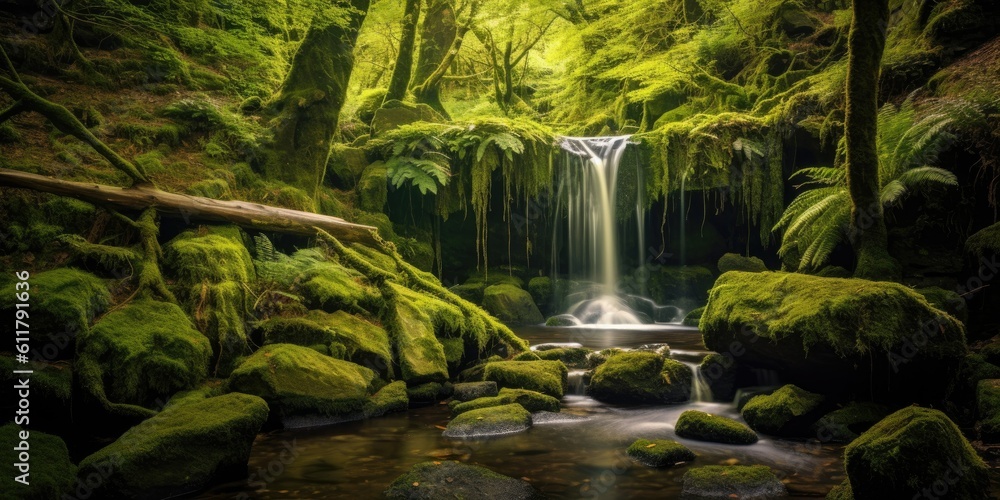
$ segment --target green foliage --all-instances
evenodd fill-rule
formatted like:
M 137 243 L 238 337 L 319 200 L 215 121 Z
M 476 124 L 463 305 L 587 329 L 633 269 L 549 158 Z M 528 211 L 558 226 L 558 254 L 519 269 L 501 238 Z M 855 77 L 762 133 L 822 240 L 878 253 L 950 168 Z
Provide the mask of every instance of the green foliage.
M 681 414 L 675 426 L 675 431 L 678 436 L 694 440 L 733 444 L 752 444 L 758 441 L 757 435 L 746 425 L 731 419 L 694 410 L 689 410 Z
M 630 445 L 625 453 L 630 457 L 649 467 L 661 467 L 673 465 L 683 462 L 691 462 L 697 457 L 693 452 L 675 441 L 667 440 L 656 440 L 638 439 Z
M 908 100 L 898 107 L 886 104 L 879 113 L 877 143 L 879 158 L 880 201 L 885 208 L 896 205 L 910 192 L 927 185 L 957 186 L 956 175 L 945 169 L 931 166 L 955 138 L 953 131 L 956 120 L 978 120 L 979 113 L 974 107 L 959 101 L 940 100 L 924 105 L 918 110 L 913 101 Z M 778 253 L 783 257 L 800 254 L 798 268 L 805 271 L 816 271 L 823 267 L 836 247 L 847 240 L 850 233 L 851 201 L 847 188 L 846 169 L 844 165 L 832 167 L 816 167 L 799 170 L 795 175 L 807 178 L 802 185 L 813 188 L 801 193 L 785 210 L 781 218 L 774 226 L 774 231 L 782 231 L 782 245 Z M 841 141 L 840 158 L 844 153 L 845 143 Z

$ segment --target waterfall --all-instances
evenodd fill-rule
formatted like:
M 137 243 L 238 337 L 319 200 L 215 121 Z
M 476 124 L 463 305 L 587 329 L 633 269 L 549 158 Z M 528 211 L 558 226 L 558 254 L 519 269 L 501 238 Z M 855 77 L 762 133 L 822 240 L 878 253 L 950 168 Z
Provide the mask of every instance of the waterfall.
M 698 365 L 691 366 L 693 371 L 692 384 L 690 399 L 695 402 L 712 402 L 714 398 L 711 388 L 703 373 Z
M 620 258 L 619 213 L 629 215 L 634 209 L 636 238 L 639 248 L 639 264 L 644 260 L 645 230 L 642 172 L 637 164 L 634 171 L 622 172 L 621 167 L 622 159 L 629 144 L 630 136 L 588 138 L 562 138 L 563 166 L 557 192 L 556 217 L 566 222 L 564 226 L 557 225 L 553 233 L 554 255 L 553 269 L 560 269 L 558 259 L 559 249 L 564 249 L 567 260 L 565 268 L 571 278 L 592 282 L 593 286 L 580 295 L 568 312 L 582 322 L 590 324 L 635 324 L 653 321 L 647 313 L 645 320 L 633 310 L 628 300 L 619 297 L 618 290 Z M 631 201 L 632 189 L 619 193 L 619 185 L 623 175 L 628 175 L 627 180 L 635 179 L 634 207 L 619 211 L 619 205 Z

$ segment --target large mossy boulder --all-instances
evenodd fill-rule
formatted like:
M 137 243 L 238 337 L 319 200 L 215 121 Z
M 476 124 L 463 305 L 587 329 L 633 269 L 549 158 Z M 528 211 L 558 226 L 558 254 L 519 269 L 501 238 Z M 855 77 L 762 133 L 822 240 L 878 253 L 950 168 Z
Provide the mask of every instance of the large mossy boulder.
M 888 408 L 880 404 L 868 402 L 851 402 L 843 407 L 832 411 L 821 418 L 812 426 L 814 436 L 822 442 L 832 442 L 849 443 L 880 421 L 889 414 Z
M 499 361 L 487 363 L 484 369 L 484 380 L 496 382 L 499 388 L 525 389 L 548 395 L 560 399 L 568 388 L 568 370 L 562 362 L 540 360 L 538 361 Z
M 496 499 L 529 500 L 542 498 L 528 482 L 504 476 L 479 466 L 463 464 L 455 461 L 425 462 L 416 464 L 406 473 L 395 479 L 384 493 L 389 500 L 432 500 L 450 498 L 469 500 L 492 500 Z
M 395 316 L 388 327 L 393 336 L 402 378 L 412 385 L 430 382 L 445 382 L 449 376 L 447 356 L 443 344 L 436 338 L 433 318 L 428 315 L 428 311 L 416 302 L 404 296 L 397 296 L 394 301 Z
M 448 424 L 443 434 L 447 438 L 469 438 L 495 436 L 523 432 L 532 426 L 531 414 L 519 404 L 512 403 L 504 405 L 488 407 L 466 411 L 453 418 Z
M 90 487 L 95 498 L 165 498 L 195 492 L 214 482 L 245 476 L 252 444 L 268 415 L 268 405 L 260 397 L 234 393 L 170 406 L 161 412 L 129 430 L 115 441 L 81 461 L 78 474 L 81 481 Z M 92 483 L 94 475 L 103 479 Z
M 363 149 L 335 143 L 331 148 L 326 167 L 326 174 L 323 179 L 325 183 L 337 189 L 348 190 L 354 189 L 369 163 L 365 152 Z
M 18 281 L 0 288 L 0 312 L 13 323 L 17 303 L 30 303 L 30 328 L 33 344 L 40 355 L 47 359 L 66 359 L 72 357 L 75 337 L 88 331 L 94 318 L 103 313 L 110 303 L 111 296 L 105 281 L 85 271 L 71 268 L 60 268 L 31 275 L 28 281 L 29 291 L 17 286 Z M 19 300 L 18 296 L 23 292 L 28 300 Z
M 785 385 L 772 393 L 754 396 L 742 408 L 741 415 L 751 428 L 765 434 L 780 436 L 803 436 L 808 435 L 810 426 L 820 418 L 824 396 L 806 391 L 794 385 Z
M 193 387 L 206 377 L 212 350 L 209 340 L 194 328 L 188 316 L 176 304 L 140 299 L 107 314 L 86 333 L 80 337 L 75 372 L 81 386 L 98 400 L 150 407 L 157 406 L 156 400 L 166 401 L 173 393 Z
M 377 311 L 381 302 L 378 290 L 365 284 L 365 278 L 361 273 L 338 264 L 330 262 L 316 262 L 303 271 L 301 278 L 301 290 L 304 297 L 306 306 L 312 309 L 319 309 L 329 312 L 335 312 L 339 310 L 360 314 L 369 314 L 369 311 Z
M 900 284 L 853 279 L 825 278 L 800 274 L 771 272 L 753 273 L 732 271 L 720 277 L 712 291 L 700 324 L 706 347 L 719 352 L 728 352 L 736 345 L 742 352 L 740 364 L 777 370 L 782 379 L 811 391 L 827 394 L 851 393 L 872 394 L 873 399 L 906 402 L 940 399 L 952 381 L 966 352 L 964 328 L 956 319 L 933 307 L 919 294 Z
M 899 410 L 885 418 L 848 445 L 845 451 L 845 467 L 855 500 L 897 498 L 916 498 L 931 490 L 939 498 L 946 496 L 939 491 L 945 490 L 947 498 L 964 499 L 987 498 L 990 484 L 988 468 L 956 426 L 944 413 L 932 409 L 913 406 Z
M 731 271 L 760 272 L 769 271 L 764 263 L 760 258 L 751 256 L 749 257 L 734 253 L 726 253 L 718 261 L 717 266 L 720 273 L 725 273 Z
M 426 122 L 439 123 L 444 121 L 443 117 L 429 106 L 425 104 L 409 104 L 396 100 L 383 103 L 382 107 L 375 111 L 371 124 L 375 137 L 396 129 L 402 126 L 421 121 Z
M 725 499 L 736 498 L 750 500 L 759 500 L 785 497 L 787 493 L 785 486 L 767 466 L 759 465 L 744 466 L 740 465 L 725 466 L 717 465 L 690 468 L 684 475 L 683 480 L 682 493 L 684 498 Z
M 535 351 L 535 355 L 540 359 L 562 361 L 567 367 L 574 368 L 586 368 L 588 365 L 588 356 L 593 352 L 591 349 L 580 347 L 561 347 L 559 348 L 540 350 Z
M 76 482 L 77 468 L 71 461 L 66 445 L 59 437 L 31 429 L 25 429 L 13 423 L 0 426 L 0 445 L 7 456 L 3 466 L 5 484 L 0 493 L 0 500 L 46 500 L 62 498 L 71 491 Z M 14 463 L 27 463 L 31 468 L 26 471 L 16 467 Z M 19 460 L 18 455 L 23 452 L 27 453 L 29 458 L 25 461 Z M 29 484 L 24 484 L 18 478 L 22 479 Z
M 595 370 L 587 390 L 590 395 L 600 401 L 619 404 L 659 404 L 684 402 L 689 399 L 693 374 L 690 368 L 682 363 L 662 356 L 653 352 L 623 352 L 611 356 Z
M 525 325 L 540 324 L 545 320 L 535 303 L 530 293 L 512 284 L 498 284 L 485 287 L 482 302 L 482 307 L 506 325 Z
M 664 467 L 674 465 L 683 462 L 691 462 L 697 457 L 693 452 L 681 444 L 671 440 L 656 440 L 638 439 L 631 444 L 625 452 L 629 457 L 649 467 Z
M 740 422 L 721 416 L 714 415 L 695 410 L 689 410 L 681 414 L 675 426 L 675 433 L 681 438 L 720 443 L 746 445 L 758 442 L 758 437 L 751 428 Z
M 537 276 L 530 279 L 527 288 L 539 309 L 544 314 L 550 313 L 554 292 L 552 280 L 549 276 Z
M 329 355 L 353 362 L 384 374 L 388 373 L 392 363 L 392 354 L 388 334 L 383 328 L 361 317 L 342 311 L 331 313 L 314 310 L 301 317 L 275 317 L 262 322 L 258 328 L 263 334 L 264 345 L 277 344 L 292 344 L 312 348 Z
M 498 395 L 498 387 L 495 381 L 482 381 L 480 382 L 474 382 L 458 383 L 453 385 L 453 397 L 456 401 L 463 402 L 469 401 L 480 398 L 489 397 L 493 397 Z
M 296 422 L 301 419 L 312 419 L 329 423 L 362 418 L 376 374 L 370 369 L 345 361 L 329 357 L 309 348 L 288 344 L 273 344 L 265 346 L 249 357 L 232 373 L 227 383 L 227 390 L 260 396 L 269 403 L 273 414 L 289 426 L 289 421 Z

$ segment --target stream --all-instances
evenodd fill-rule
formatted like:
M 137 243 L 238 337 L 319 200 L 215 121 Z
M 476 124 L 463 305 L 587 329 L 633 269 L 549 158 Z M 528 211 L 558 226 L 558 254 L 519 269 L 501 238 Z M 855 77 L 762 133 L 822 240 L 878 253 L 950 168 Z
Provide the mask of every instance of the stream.
M 258 436 L 250 458 L 250 477 L 243 481 L 219 485 L 202 494 L 199 498 L 378 498 L 391 481 L 417 463 L 432 460 L 454 460 L 481 465 L 505 475 L 526 480 L 550 498 L 680 498 L 682 476 L 690 465 L 764 464 L 771 467 L 786 484 L 792 498 L 819 498 L 844 479 L 841 445 L 763 438 L 755 445 L 741 446 L 708 443 L 677 438 L 672 427 L 683 410 L 695 409 L 740 419 L 733 403 L 695 402 L 678 405 L 623 407 L 604 404 L 582 394 L 582 387 L 565 395 L 561 413 L 536 415 L 534 427 L 523 433 L 475 441 L 444 439 L 441 429 L 451 417 L 447 405 L 437 404 L 370 420 L 311 429 L 285 430 Z M 613 347 L 632 348 L 651 343 L 668 343 L 671 347 L 671 357 L 691 364 L 706 353 L 697 329 L 665 325 L 638 325 L 607 330 L 596 328 L 565 328 L 527 327 L 515 332 L 532 344 L 575 342 L 594 349 Z M 699 456 L 692 464 L 654 470 L 633 462 L 623 453 L 635 438 L 678 440 Z M 582 371 L 571 370 L 571 386 L 580 382 Z

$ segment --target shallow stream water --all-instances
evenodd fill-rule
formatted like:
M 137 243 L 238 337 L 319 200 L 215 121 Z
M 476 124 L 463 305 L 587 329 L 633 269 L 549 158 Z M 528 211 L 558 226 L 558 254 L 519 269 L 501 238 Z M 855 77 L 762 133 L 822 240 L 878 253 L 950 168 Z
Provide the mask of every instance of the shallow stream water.
M 536 415 L 535 424 L 528 432 L 482 440 L 468 441 L 443 438 L 442 431 L 450 416 L 447 405 L 439 404 L 374 419 L 320 428 L 278 431 L 258 437 L 250 459 L 250 479 L 218 486 L 199 497 L 216 499 L 231 498 L 378 498 L 389 483 L 416 463 L 432 460 L 455 460 L 484 466 L 505 475 L 526 480 L 551 498 L 596 498 L 607 499 L 680 498 L 682 474 L 691 466 L 718 464 L 763 464 L 771 467 L 784 480 L 792 498 L 820 498 L 843 480 L 842 445 L 765 438 L 750 446 L 723 445 L 676 438 L 672 427 L 682 411 L 696 409 L 740 419 L 732 404 L 704 402 L 662 406 L 620 407 L 601 403 L 582 395 L 566 395 L 561 413 Z M 669 343 L 674 358 L 690 362 L 706 354 L 697 329 L 661 325 L 616 329 L 530 327 L 516 331 L 533 345 L 551 342 L 574 342 L 590 348 L 635 347 L 652 343 Z M 623 452 L 635 438 L 674 438 L 695 452 L 698 458 L 691 464 L 659 469 L 648 468 L 630 460 Z

